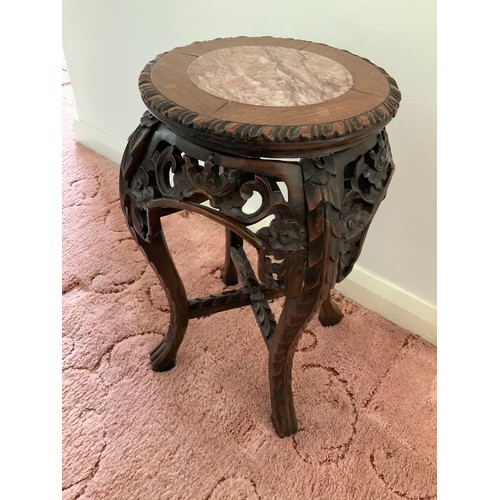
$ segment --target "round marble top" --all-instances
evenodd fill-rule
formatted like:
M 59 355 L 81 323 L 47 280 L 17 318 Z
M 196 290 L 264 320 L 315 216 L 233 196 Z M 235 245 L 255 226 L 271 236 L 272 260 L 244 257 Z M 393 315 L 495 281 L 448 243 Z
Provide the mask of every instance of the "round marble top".
M 236 154 L 270 157 L 298 156 L 315 151 L 323 151 L 356 142 L 377 132 L 395 116 L 401 96 L 396 83 L 386 72 L 369 61 L 345 50 L 304 40 L 264 37 L 237 37 L 197 42 L 162 53 L 145 66 L 139 77 L 139 88 L 144 102 L 150 111 L 176 134 L 199 145 Z
M 188 77 L 198 87 L 208 93 L 230 101 L 253 105 L 270 106 L 297 106 L 314 104 L 341 96 L 353 86 L 353 76 L 341 63 L 315 53 L 288 47 L 266 46 L 238 46 L 211 51 L 195 59 L 187 68 Z

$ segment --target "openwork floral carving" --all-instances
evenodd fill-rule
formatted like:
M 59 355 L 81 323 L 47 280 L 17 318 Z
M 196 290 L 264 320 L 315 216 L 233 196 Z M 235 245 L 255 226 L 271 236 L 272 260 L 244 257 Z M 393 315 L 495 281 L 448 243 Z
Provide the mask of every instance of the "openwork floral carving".
M 314 239 L 316 221 L 326 216 L 332 236 L 330 244 L 330 268 L 329 275 L 333 281 L 341 281 L 350 271 L 359 256 L 366 233 L 375 212 L 385 195 L 394 167 L 386 133 L 384 129 L 377 137 L 376 143 L 371 149 L 360 155 L 346 165 L 339 158 L 338 154 L 304 159 L 302 165 L 304 188 L 309 214 L 308 229 L 292 215 L 279 189 L 274 181 L 260 175 L 244 173 L 238 170 L 217 165 L 213 155 L 203 162 L 192 156 L 182 153 L 178 148 L 163 141 L 159 142 L 151 155 L 143 157 L 131 179 L 129 191 L 133 201 L 130 216 L 138 234 L 147 239 L 152 237 L 148 221 L 148 205 L 152 200 L 167 198 L 198 203 L 208 200 L 212 208 L 224 216 L 246 225 L 252 224 L 271 214 L 275 215 L 269 226 L 259 230 L 255 236 L 260 243 L 259 258 L 259 275 L 262 281 L 271 287 L 284 290 L 292 280 L 294 266 L 300 261 L 309 245 L 308 240 Z M 255 191 L 262 196 L 261 206 L 252 214 L 245 213 L 242 208 Z M 144 127 L 155 127 L 159 122 L 147 115 L 144 119 Z
M 304 187 L 309 211 L 310 229 L 316 226 L 316 222 L 321 213 L 325 214 L 331 233 L 331 240 L 329 245 L 330 263 L 328 274 L 331 279 L 330 287 L 336 281 L 340 281 L 348 275 L 359 256 L 368 228 L 379 205 L 385 196 L 394 168 L 389 144 L 385 130 L 378 134 L 376 144 L 370 149 L 346 164 L 340 160 L 340 154 L 303 160 Z
M 173 146 L 168 146 L 162 152 L 156 151 L 151 158 L 159 191 L 163 196 L 181 199 L 189 198 L 197 193 L 205 195 L 210 199 L 213 206 L 220 208 L 227 196 L 231 196 L 241 185 L 240 171 L 230 169 L 222 172 L 219 166 L 214 164 L 212 156 L 202 166 L 197 159 L 183 154 Z M 173 182 L 169 179 L 172 172 Z
M 384 190 L 388 183 L 394 168 L 389 143 L 384 129 L 378 136 L 376 145 L 367 153 L 359 157 L 355 164 L 354 174 L 352 178 L 352 187 L 368 202 L 374 203 Z
M 134 172 L 129 185 L 129 202 L 134 208 L 128 209 L 134 226 L 142 236 L 148 240 L 152 237 L 147 215 L 149 203 L 154 200 L 169 199 L 191 202 L 198 204 L 208 200 L 211 208 L 215 210 L 222 216 L 228 217 L 245 225 L 250 225 L 281 209 L 286 205 L 283 195 L 273 180 L 256 174 L 244 173 L 235 169 L 217 165 L 213 155 L 203 162 L 194 157 L 183 153 L 178 148 L 159 139 L 153 153 L 142 157 Z M 259 193 L 262 201 L 259 207 L 252 213 L 247 213 L 242 209 L 255 192 Z M 146 113 L 142 127 L 164 126 Z M 136 147 L 140 147 L 140 139 L 145 136 L 144 130 L 140 128 L 137 133 Z M 129 153 L 133 157 L 134 149 Z
M 339 272 L 337 281 L 341 281 L 348 275 L 359 256 L 369 226 L 379 205 L 385 197 L 388 186 L 394 170 L 394 166 L 387 136 L 385 129 L 378 134 L 375 146 L 356 160 L 353 167 L 352 163 L 346 166 L 344 172 L 346 192 L 341 211 L 342 231 L 342 238 L 339 244 Z M 351 171 L 353 176 L 348 178 Z

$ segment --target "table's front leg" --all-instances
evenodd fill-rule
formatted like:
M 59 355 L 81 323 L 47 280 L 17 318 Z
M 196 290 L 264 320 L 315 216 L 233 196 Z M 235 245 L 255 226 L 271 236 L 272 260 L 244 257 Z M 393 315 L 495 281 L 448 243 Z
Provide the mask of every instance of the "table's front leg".
M 271 419 L 278 435 L 282 437 L 296 433 L 298 428 L 295 412 L 291 385 L 293 360 L 296 349 L 304 328 L 325 298 L 326 283 L 329 275 L 331 234 L 325 214 L 325 200 L 319 191 L 316 199 L 306 199 L 306 210 L 295 210 L 288 213 L 277 213 L 269 227 L 258 231 L 257 235 L 264 244 L 259 260 L 259 274 L 264 281 L 278 283 L 283 287 L 286 296 L 282 311 L 269 348 L 269 377 L 271 400 Z M 300 189 L 304 190 L 304 185 L 300 184 Z
M 302 217 L 289 219 L 278 215 L 268 229 L 262 230 L 256 234 L 266 243 L 266 251 L 280 263 L 272 265 L 268 259 L 262 258 L 261 275 L 269 279 L 275 271 L 284 283 L 286 297 L 282 313 L 274 333 L 269 353 L 269 374 L 273 423 L 280 437 L 296 433 L 297 427 L 291 385 L 293 359 L 296 347 L 305 326 L 315 312 L 320 308 L 320 321 L 325 325 L 337 324 L 343 314 L 330 298 L 330 290 L 349 273 L 358 257 L 369 226 L 378 207 L 385 196 L 394 168 L 386 133 L 382 130 L 380 134 L 349 150 L 327 156 L 302 159 L 302 169 L 305 210 Z

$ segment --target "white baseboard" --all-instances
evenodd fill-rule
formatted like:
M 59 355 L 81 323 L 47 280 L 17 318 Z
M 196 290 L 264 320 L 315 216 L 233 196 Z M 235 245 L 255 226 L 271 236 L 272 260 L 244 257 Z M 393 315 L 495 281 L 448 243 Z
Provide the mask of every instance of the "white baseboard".
M 119 140 L 109 135 L 93 126 L 76 118 L 73 123 L 73 129 L 76 141 L 82 144 L 107 159 L 115 163 L 120 164 L 126 143 Z
M 418 335 L 432 344 L 437 345 L 437 307 L 425 301 L 392 283 L 381 278 L 356 265 L 347 278 L 335 287 L 338 292 L 386 318 L 403 328 Z M 97 153 L 115 163 L 120 163 L 126 145 L 127 144 L 80 120 L 74 120 L 74 132 L 76 140 Z
M 383 279 L 356 265 L 347 278 L 335 287 L 338 292 L 395 323 L 399 326 L 419 336 L 433 345 L 437 345 L 437 309 L 434 305 Z

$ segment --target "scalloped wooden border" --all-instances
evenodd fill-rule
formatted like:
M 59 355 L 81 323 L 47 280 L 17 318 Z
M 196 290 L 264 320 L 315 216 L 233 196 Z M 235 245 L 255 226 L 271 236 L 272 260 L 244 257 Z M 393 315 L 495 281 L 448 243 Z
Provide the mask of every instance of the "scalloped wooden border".
M 139 77 L 139 89 L 143 100 L 147 107 L 159 118 L 163 116 L 167 119 L 193 130 L 224 137 L 234 140 L 254 142 L 279 143 L 284 142 L 291 143 L 315 141 L 325 141 L 354 135 L 388 121 L 396 115 L 401 98 L 401 93 L 395 81 L 384 69 L 377 66 L 367 59 L 358 56 L 346 50 L 337 49 L 364 60 L 375 67 L 385 76 L 389 85 L 389 92 L 387 97 L 380 105 L 369 111 L 350 118 L 321 124 L 293 126 L 273 125 L 261 125 L 236 122 L 214 118 L 201 114 L 178 105 L 159 92 L 152 82 L 151 77 L 151 72 L 154 65 L 159 59 L 170 51 L 162 53 L 146 64 Z

